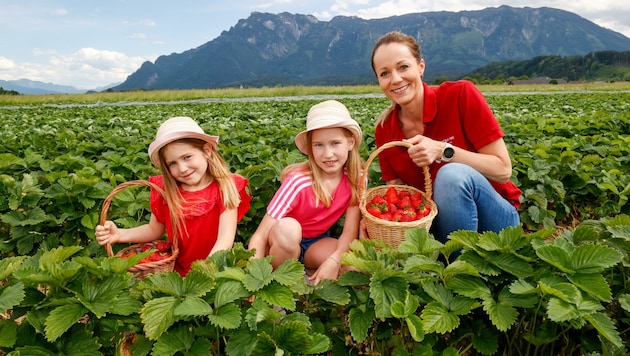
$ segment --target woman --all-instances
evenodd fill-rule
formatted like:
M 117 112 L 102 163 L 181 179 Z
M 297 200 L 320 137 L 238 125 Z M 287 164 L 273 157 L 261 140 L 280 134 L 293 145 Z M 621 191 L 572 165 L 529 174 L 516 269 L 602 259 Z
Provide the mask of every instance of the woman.
M 510 157 L 503 139 L 504 135 L 488 104 L 474 85 L 468 81 L 446 82 L 438 87 L 429 87 L 422 80 L 425 69 L 419 46 L 413 37 L 397 32 L 391 32 L 379 38 L 372 52 L 372 67 L 382 91 L 393 103 L 378 118 L 375 131 L 376 143 L 378 147 L 390 141 L 405 140 L 414 145 L 408 149 L 396 147 L 388 149 L 379 154 L 383 180 L 388 184 L 407 184 L 423 190 L 423 166 L 429 166 L 433 184 L 433 197 L 439 212 L 433 223 L 431 231 L 439 241 L 446 242 L 450 233 L 457 230 L 488 231 L 498 232 L 507 227 L 519 225 L 518 210 L 521 192 L 510 180 L 512 169 Z

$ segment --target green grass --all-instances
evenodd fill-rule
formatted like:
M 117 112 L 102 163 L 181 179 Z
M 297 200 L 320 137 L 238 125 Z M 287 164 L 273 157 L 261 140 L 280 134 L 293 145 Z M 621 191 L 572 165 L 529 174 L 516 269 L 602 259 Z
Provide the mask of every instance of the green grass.
M 345 95 L 382 94 L 379 87 L 375 85 L 347 86 L 284 86 L 241 89 L 237 88 L 217 89 L 165 90 L 143 91 L 109 92 L 82 94 L 23 95 L 0 95 L 0 105 L 16 106 L 48 104 L 84 104 L 130 102 L 140 101 L 145 102 L 180 101 L 214 98 L 238 98 L 302 96 L 317 95 Z M 501 85 L 479 85 L 480 90 L 485 93 L 496 92 L 551 92 L 574 91 L 630 91 L 630 82 L 617 82 L 615 83 L 589 83 L 554 85 L 519 85 L 515 86 Z

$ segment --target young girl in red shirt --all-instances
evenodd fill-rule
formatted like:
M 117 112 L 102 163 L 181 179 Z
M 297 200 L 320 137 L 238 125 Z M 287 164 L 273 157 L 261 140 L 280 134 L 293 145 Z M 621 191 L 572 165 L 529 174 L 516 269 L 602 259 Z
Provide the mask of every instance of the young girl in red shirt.
M 228 249 L 233 246 L 237 224 L 249 209 L 251 199 L 246 189 L 248 183 L 247 179 L 239 175 L 230 173 L 227 164 L 217 151 L 218 137 L 205 134 L 202 128 L 190 117 L 175 117 L 167 120 L 158 129 L 155 141 L 150 144 L 148 151 L 151 160 L 161 171 L 162 175 L 150 177 L 149 180 L 165 190 L 165 198 L 152 189 L 150 195 L 151 218 L 148 224 L 128 229 L 119 228 L 110 220 L 96 227 L 96 238 L 100 245 L 119 243 L 139 243 L 153 241 L 162 237 L 165 231 L 170 240 L 178 238 L 179 255 L 175 264 L 175 270 L 183 276 L 189 272 L 192 262 L 206 258 L 216 251 Z

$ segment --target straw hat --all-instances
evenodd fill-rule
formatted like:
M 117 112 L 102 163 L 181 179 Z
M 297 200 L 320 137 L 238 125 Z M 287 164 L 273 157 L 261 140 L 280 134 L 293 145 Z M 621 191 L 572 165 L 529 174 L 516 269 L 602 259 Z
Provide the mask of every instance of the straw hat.
M 156 167 L 160 167 L 159 160 L 159 152 L 161 148 L 174 141 L 186 138 L 195 138 L 203 140 L 215 147 L 218 143 L 219 137 L 205 134 L 202 128 L 190 117 L 173 117 L 162 123 L 158 129 L 155 140 L 149 145 L 148 152 L 152 162 Z
M 351 116 L 345 105 L 335 100 L 327 100 L 311 107 L 307 115 L 306 130 L 299 133 L 295 138 L 295 142 L 299 150 L 307 155 L 307 133 L 313 130 L 325 128 L 331 128 L 340 127 L 348 129 L 352 132 L 357 148 L 360 144 L 362 139 L 362 131 L 359 125 Z

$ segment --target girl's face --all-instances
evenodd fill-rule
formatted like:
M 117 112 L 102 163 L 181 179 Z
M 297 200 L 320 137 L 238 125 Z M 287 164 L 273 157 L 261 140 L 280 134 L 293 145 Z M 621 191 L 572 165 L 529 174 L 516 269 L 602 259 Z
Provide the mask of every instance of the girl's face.
M 190 191 L 194 191 L 202 189 L 209 185 L 212 181 L 211 176 L 207 173 L 208 167 L 208 163 L 204 151 L 188 143 L 180 142 L 172 142 L 164 147 L 162 153 L 166 166 L 171 174 L 181 185 L 184 190 Z M 211 154 L 212 148 L 207 144 L 204 149 L 207 154 Z
M 349 152 L 353 149 L 354 139 L 346 136 L 346 130 L 339 128 L 324 128 L 315 130 L 311 134 L 311 143 L 313 158 L 318 167 L 322 170 L 325 175 L 335 176 L 343 173 L 343 170 L 348 158 Z
M 409 103 L 423 94 L 423 90 L 421 77 L 424 71 L 425 65 L 423 59 L 419 62 L 411 53 L 409 49 L 405 44 L 397 42 L 393 42 L 379 46 L 374 53 L 373 61 L 375 72 L 380 86 L 385 95 L 394 102 L 402 106 Z

